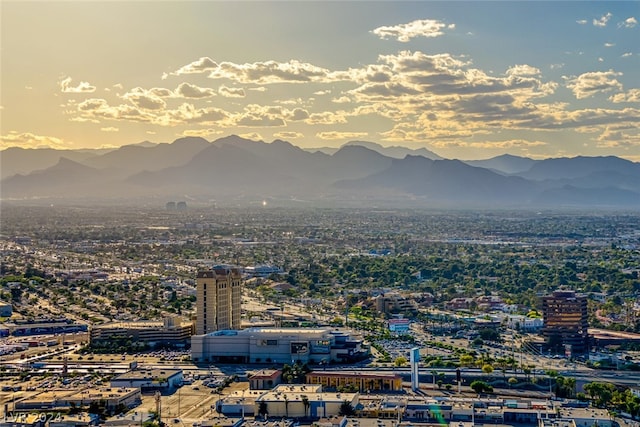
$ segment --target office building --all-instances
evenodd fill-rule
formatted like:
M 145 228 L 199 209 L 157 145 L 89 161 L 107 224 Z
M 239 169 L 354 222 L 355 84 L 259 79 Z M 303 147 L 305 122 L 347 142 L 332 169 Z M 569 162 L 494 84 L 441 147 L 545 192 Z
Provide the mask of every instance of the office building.
M 542 329 L 542 333 L 546 340 L 549 348 L 554 351 L 562 351 L 566 349 L 573 353 L 583 353 L 589 350 L 588 330 L 587 301 L 586 296 L 577 294 L 573 291 L 567 290 L 558 290 L 542 298 L 543 314 L 544 325 Z
M 235 329 L 241 329 L 241 303 L 242 283 L 240 269 L 219 266 L 209 270 L 202 270 L 198 272 L 196 281 L 197 291 L 197 298 L 196 305 L 197 309 L 196 334 L 201 335 L 220 330 Z

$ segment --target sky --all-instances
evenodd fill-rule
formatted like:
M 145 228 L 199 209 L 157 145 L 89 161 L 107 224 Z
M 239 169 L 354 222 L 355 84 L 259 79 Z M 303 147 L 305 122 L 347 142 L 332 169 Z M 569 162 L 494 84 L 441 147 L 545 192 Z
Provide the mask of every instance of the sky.
M 107 148 L 148 141 L 168 143 L 185 136 L 200 136 L 210 141 L 232 134 L 267 142 L 280 138 L 301 147 L 337 147 L 351 140 L 371 141 L 386 146 L 424 147 L 447 158 L 482 159 L 506 153 L 534 158 L 614 155 L 640 162 L 640 2 L 478 1 L 391 1 L 257 1 L 124 1 L 0 1 L 0 148 L 15 146 L 30 148 L 47 146 L 60 149 Z

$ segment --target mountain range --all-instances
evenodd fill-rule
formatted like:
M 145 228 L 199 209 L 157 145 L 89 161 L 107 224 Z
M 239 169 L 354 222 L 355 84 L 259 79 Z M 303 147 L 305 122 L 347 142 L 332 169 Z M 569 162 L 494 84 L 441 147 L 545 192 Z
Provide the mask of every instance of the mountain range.
M 211 142 L 197 137 L 182 138 L 167 144 L 143 143 L 128 145 L 112 150 L 69 150 L 8 148 L 0 152 L 1 179 L 0 186 L 2 200 L 38 200 L 62 202 L 102 202 L 187 200 L 204 203 L 255 203 L 267 200 L 275 204 L 311 203 L 334 206 L 398 206 L 452 208 L 595 207 L 640 208 L 640 164 L 616 157 L 581 157 L 538 160 L 509 155 L 482 160 L 465 161 L 445 159 L 426 149 L 414 150 L 403 147 L 385 147 L 368 141 L 352 141 L 337 149 L 302 149 L 281 139 L 269 143 L 253 141 L 232 135 Z

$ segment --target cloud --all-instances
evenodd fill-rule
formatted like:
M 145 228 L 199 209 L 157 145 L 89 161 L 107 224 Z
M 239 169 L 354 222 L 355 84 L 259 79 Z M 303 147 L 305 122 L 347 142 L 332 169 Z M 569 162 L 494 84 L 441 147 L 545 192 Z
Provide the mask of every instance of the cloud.
M 615 103 L 633 103 L 640 102 L 640 89 L 635 88 L 629 90 L 625 93 L 620 93 L 610 96 L 609 100 Z
M 455 24 L 447 24 L 441 21 L 428 19 L 426 20 L 417 20 L 404 24 L 393 26 L 385 26 L 379 27 L 371 31 L 374 34 L 383 39 L 393 38 L 401 42 L 407 42 L 416 37 L 425 37 L 429 38 L 438 37 L 444 34 L 444 29 L 449 29 L 453 30 L 455 28 Z
M 582 74 L 577 77 L 565 77 L 567 87 L 572 90 L 577 99 L 581 99 L 589 97 L 600 92 L 605 92 L 613 90 L 622 90 L 622 84 L 615 78 L 620 75 L 621 77 L 622 73 L 610 70 L 603 72 L 590 72 Z
M 192 137 L 199 137 L 206 138 L 212 135 L 218 135 L 223 133 L 223 131 L 219 129 L 212 129 L 208 128 L 206 129 L 191 129 L 183 131 L 179 136 Z
M 119 97 L 132 103 L 135 107 L 146 110 L 161 110 L 165 109 L 167 104 L 159 95 L 163 95 L 167 89 L 156 88 L 149 90 L 144 89 L 140 87 L 137 87 Z
M 327 132 L 320 132 L 316 133 L 316 137 L 326 140 L 338 140 L 367 137 L 369 132 L 347 132 L 329 131 Z
M 299 132 L 289 131 L 284 131 L 282 132 L 275 133 L 272 135 L 276 138 L 286 140 L 303 138 L 304 136 L 305 135 Z
M 548 145 L 548 143 L 543 141 L 535 141 L 520 139 L 511 139 L 513 140 L 490 141 L 475 141 L 473 142 L 457 140 L 448 141 L 444 140 L 433 142 L 432 145 L 437 148 L 450 148 L 454 147 L 459 148 L 466 148 L 497 149 L 501 150 L 515 148 L 526 148 L 544 146 Z
M 592 22 L 594 26 L 601 27 L 605 27 L 612 16 L 613 15 L 609 12 L 598 19 L 594 18 Z
M 327 125 L 342 124 L 347 123 L 346 114 L 342 111 L 336 112 L 326 111 L 319 113 L 314 113 L 310 114 L 309 118 L 304 122 L 312 125 Z
M 229 113 L 221 109 L 213 107 L 199 108 L 189 103 L 184 103 L 176 109 L 166 111 L 166 116 L 159 118 L 160 123 L 167 125 L 181 124 L 184 123 L 215 124 L 221 126 L 225 126 L 230 125 L 230 117 Z
M 309 116 L 309 112 L 306 110 L 299 108 L 295 108 L 294 110 L 290 111 L 286 111 L 286 117 L 288 120 L 295 121 L 299 121 L 306 120 Z
M 631 127 L 606 126 L 599 136 L 596 138 L 598 148 L 611 148 L 624 147 L 624 148 L 640 146 L 640 133 L 636 127 L 631 128 Z
M 59 84 L 61 92 L 66 93 L 91 93 L 96 91 L 96 87 L 87 82 L 82 81 L 76 86 L 72 86 L 72 77 L 67 77 L 60 81 Z
M 340 104 L 343 103 L 348 103 L 352 102 L 350 98 L 347 96 L 343 96 L 341 97 L 332 99 L 331 102 Z
M 169 75 L 173 75 L 192 74 L 202 73 L 214 70 L 218 67 L 218 64 L 210 58 L 206 57 L 202 57 L 197 60 L 190 63 L 182 67 Z M 162 78 L 166 78 L 166 73 Z
M 182 82 L 175 90 L 175 94 L 180 97 L 197 99 L 208 98 L 216 95 L 215 90 L 211 88 L 203 88 L 186 82 Z
M 208 77 L 214 79 L 224 78 L 241 83 L 266 84 L 281 83 L 285 82 L 294 83 L 302 83 L 331 80 L 330 74 L 329 70 L 306 63 L 295 60 L 284 63 L 273 61 L 239 64 L 228 62 L 223 62 L 215 69 L 211 71 Z
M 222 96 L 230 98 L 242 98 L 246 96 L 244 89 L 240 88 L 228 87 L 223 85 L 218 89 L 218 93 Z
M 511 67 L 506 70 L 506 75 L 511 76 L 537 76 L 541 74 L 541 71 L 537 68 L 525 64 L 521 65 L 516 65 Z
M 606 47 L 614 47 L 615 45 L 615 43 L 608 43 L 608 42 L 603 45 Z
M 123 104 L 115 106 L 110 106 L 106 100 L 102 99 L 91 98 L 82 102 L 77 105 L 77 110 L 80 114 L 82 119 L 89 120 L 109 119 L 114 120 L 122 120 L 138 122 L 153 122 L 153 117 L 148 111 L 144 111 L 134 106 Z
M 638 23 L 637 19 L 634 17 L 629 17 L 624 21 L 619 23 L 618 26 L 620 28 L 634 28 Z
M 227 61 L 218 63 L 207 57 L 203 57 L 198 60 L 184 66 L 169 75 L 178 75 L 196 73 L 208 73 L 208 77 L 214 79 L 227 79 L 240 83 L 267 84 L 288 82 L 293 83 L 301 83 L 319 81 L 336 80 L 330 74 L 329 70 L 307 63 L 294 60 L 287 62 L 270 61 L 239 64 Z
M 314 95 L 319 96 L 326 95 L 331 93 L 331 90 L 320 90 L 313 93 Z
M 630 57 L 634 54 L 630 52 L 627 52 L 621 55 L 622 58 Z
M 250 133 L 246 133 L 237 135 L 240 136 L 241 138 L 248 139 L 254 141 L 262 141 L 264 140 L 262 136 L 258 133 L 256 132 L 252 132 Z
M 100 129 L 100 130 L 104 132 L 118 132 L 119 130 L 119 128 L 115 127 L 104 127 Z
M 283 111 L 281 107 L 265 106 L 255 104 L 251 104 L 245 107 L 245 111 L 234 117 L 234 121 L 237 126 L 254 127 L 276 127 L 285 126 L 285 121 L 283 117 Z
M 575 22 L 581 25 L 584 25 L 588 23 L 589 22 L 585 19 L 580 19 L 582 20 L 578 20 Z
M 29 132 L 21 133 L 14 131 L 10 131 L 8 134 L 0 135 L 0 147 L 3 148 L 13 147 L 32 148 L 40 148 L 47 147 L 60 149 L 69 148 L 69 143 L 60 138 L 48 136 L 37 135 Z

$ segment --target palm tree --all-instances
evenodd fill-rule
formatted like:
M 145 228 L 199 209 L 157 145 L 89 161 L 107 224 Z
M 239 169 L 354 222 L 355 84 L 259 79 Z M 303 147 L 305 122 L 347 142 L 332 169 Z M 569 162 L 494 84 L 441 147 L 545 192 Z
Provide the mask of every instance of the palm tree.
M 289 416 L 288 410 L 289 406 L 289 401 L 286 395 L 286 393 L 284 397 L 285 408 L 285 412 L 287 419 Z
M 260 401 L 259 405 L 258 414 L 264 416 L 265 420 L 267 419 L 268 415 L 268 406 L 266 402 L 264 401 Z
M 301 398 L 301 399 L 304 406 L 305 419 L 308 415 L 308 410 L 310 406 L 309 397 L 308 399 L 307 395 L 302 395 Z

